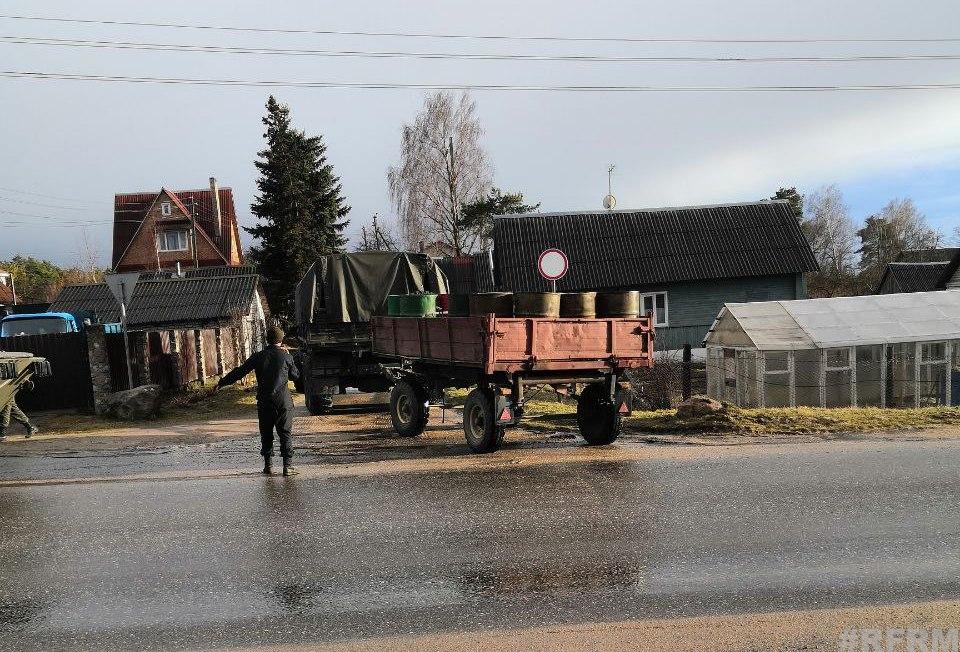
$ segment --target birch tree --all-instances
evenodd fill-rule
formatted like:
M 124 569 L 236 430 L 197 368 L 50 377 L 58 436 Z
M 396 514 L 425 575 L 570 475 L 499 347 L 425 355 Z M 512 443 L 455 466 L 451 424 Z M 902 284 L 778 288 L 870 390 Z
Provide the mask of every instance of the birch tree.
M 462 205 L 471 203 L 486 195 L 491 185 L 492 173 L 481 140 L 483 132 L 476 114 L 476 103 L 466 91 L 457 97 L 445 90 L 426 96 L 422 109 L 412 124 L 403 125 L 400 162 L 388 170 L 388 183 L 390 199 L 399 217 L 400 236 L 406 248 L 417 251 L 421 245 L 437 243 L 455 255 L 473 252 L 480 244 L 482 236 L 476 229 L 464 224 L 461 212 Z

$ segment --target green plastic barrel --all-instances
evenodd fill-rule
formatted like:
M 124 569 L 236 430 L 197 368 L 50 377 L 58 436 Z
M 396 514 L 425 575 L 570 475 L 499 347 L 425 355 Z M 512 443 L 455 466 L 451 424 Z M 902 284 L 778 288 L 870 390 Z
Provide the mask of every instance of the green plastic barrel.
M 436 314 L 436 294 L 409 294 L 407 295 L 389 295 L 387 302 L 387 312 L 389 316 L 417 317 L 432 316 Z

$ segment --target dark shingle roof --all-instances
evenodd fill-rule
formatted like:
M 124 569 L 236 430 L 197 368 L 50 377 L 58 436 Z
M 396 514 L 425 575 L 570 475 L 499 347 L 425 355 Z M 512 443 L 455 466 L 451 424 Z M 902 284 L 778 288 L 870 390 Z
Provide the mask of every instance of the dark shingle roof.
M 499 285 L 504 289 L 522 291 L 548 289 L 548 284 L 537 272 L 537 258 L 544 249 L 555 247 L 565 252 L 570 260 L 569 272 L 556 284 L 559 291 L 595 290 L 631 287 L 667 282 L 799 273 L 817 270 L 817 264 L 793 214 L 786 201 L 766 201 L 757 203 L 590 213 L 533 214 L 497 217 L 494 222 L 494 264 Z
M 128 311 L 128 325 L 132 328 L 191 326 L 229 322 L 239 316 L 246 316 L 257 292 L 259 276 L 254 275 L 234 275 L 230 276 L 208 277 L 203 276 L 165 279 L 144 279 L 137 283 Z M 68 312 L 93 311 L 101 323 L 119 322 L 119 307 L 105 284 L 80 286 L 66 286 L 52 305 L 51 309 Z
M 255 267 L 248 265 L 242 265 L 240 266 L 223 266 L 201 267 L 197 268 L 185 267 L 181 267 L 181 276 L 188 278 L 245 275 L 256 275 L 257 271 Z M 160 271 L 141 272 L 140 279 L 167 279 L 176 277 L 176 269 L 165 269 Z
M 895 262 L 919 263 L 934 262 L 950 262 L 959 251 L 960 253 L 960 248 L 938 248 L 932 249 L 905 250 L 898 255 Z
M 110 291 L 106 284 L 93 284 L 91 285 L 76 285 L 64 287 L 51 305 L 51 310 L 56 312 L 87 313 L 92 315 L 91 319 L 99 323 L 116 323 L 120 321 L 120 307 Z
M 491 252 L 487 251 L 458 257 L 447 257 L 438 259 L 437 264 L 446 275 L 450 293 L 463 294 L 482 292 L 489 292 L 495 290 Z
M 888 264 L 878 284 L 876 294 L 924 292 L 937 290 L 937 284 L 948 266 L 948 262 L 932 262 L 904 263 L 897 262 Z

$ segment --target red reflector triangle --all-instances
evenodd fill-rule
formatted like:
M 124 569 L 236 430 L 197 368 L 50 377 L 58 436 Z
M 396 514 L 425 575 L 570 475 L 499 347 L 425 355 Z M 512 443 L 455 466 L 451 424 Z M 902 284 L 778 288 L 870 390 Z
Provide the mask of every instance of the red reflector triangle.
M 625 402 L 622 402 L 620 406 L 618 412 L 622 414 L 627 413 L 629 412 L 628 408 Z
M 507 421 L 511 420 L 511 414 L 509 408 L 505 407 L 502 412 L 499 418 L 500 421 Z

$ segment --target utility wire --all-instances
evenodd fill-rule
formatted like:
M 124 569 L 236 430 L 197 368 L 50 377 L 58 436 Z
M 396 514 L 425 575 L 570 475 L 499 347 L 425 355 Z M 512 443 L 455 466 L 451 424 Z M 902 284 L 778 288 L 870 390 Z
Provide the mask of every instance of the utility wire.
M 88 211 L 91 209 L 85 208 L 47 204 L 43 203 L 17 199 L 0 196 L 0 202 L 7 202 L 42 207 L 78 211 Z
M 604 37 L 543 35 L 513 36 L 494 34 L 471 34 L 416 32 L 393 32 L 342 30 L 325 30 L 309 28 L 249 27 L 220 25 L 85 19 L 4 14 L 0 14 L 3 19 L 62 23 L 203 30 L 239 32 L 378 37 L 515 41 L 592 42 L 625 43 L 839 43 L 931 43 L 960 42 L 960 37 L 934 37 L 916 38 L 904 37 L 882 38 L 768 38 L 764 39 L 641 37 Z
M 704 92 L 708 93 L 749 92 L 817 92 L 852 91 L 960 90 L 960 82 L 939 84 L 822 85 L 724 86 L 642 86 L 620 85 L 565 85 L 547 86 L 541 85 L 405 83 L 385 82 L 342 82 L 220 79 L 143 77 L 61 73 L 51 73 L 35 71 L 0 71 L 0 78 L 15 78 L 41 80 L 67 80 L 178 85 L 191 85 L 253 87 L 328 88 L 361 89 L 388 89 L 506 91 L 603 92 Z
M 39 193 L 4 187 L 0 187 L 0 191 L 48 199 L 71 202 L 79 204 L 89 204 L 94 205 L 90 202 L 80 202 L 72 198 Z
M 914 61 L 954 61 L 960 59 L 960 54 L 857 55 L 815 56 L 632 56 L 501 54 L 439 52 L 343 50 L 253 47 L 140 42 L 105 40 L 84 40 L 38 37 L 0 36 L 0 43 L 66 47 L 216 54 L 230 54 L 321 57 L 388 58 L 445 60 L 539 61 L 585 63 L 804 63 Z

